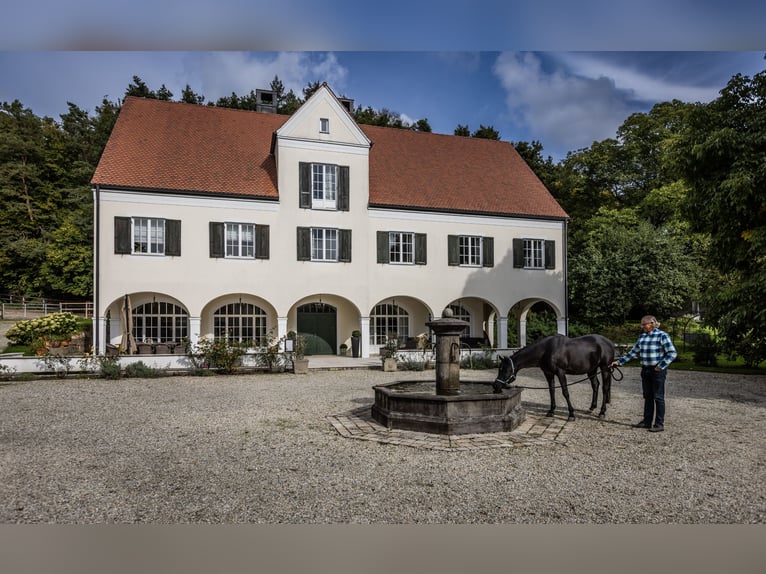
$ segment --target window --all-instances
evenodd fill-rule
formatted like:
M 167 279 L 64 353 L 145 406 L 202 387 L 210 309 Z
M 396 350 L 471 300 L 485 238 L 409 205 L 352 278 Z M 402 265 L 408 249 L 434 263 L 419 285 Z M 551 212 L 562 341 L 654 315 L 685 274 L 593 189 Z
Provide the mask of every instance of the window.
M 492 237 L 471 236 L 465 235 L 460 236 L 450 235 L 448 238 L 448 265 L 453 266 L 482 267 L 494 267 L 494 241 Z
M 337 261 L 337 230 L 333 229 L 319 229 L 315 228 L 311 230 L 311 261 Z
M 320 132 L 323 133 L 329 133 L 329 119 L 327 118 L 320 118 Z
M 264 310 L 253 304 L 239 302 L 227 304 L 217 309 L 214 313 L 214 338 L 232 341 L 249 343 L 253 346 L 264 346 L 267 336 L 267 316 Z
M 409 233 L 389 232 L 389 259 L 390 263 L 412 264 L 414 260 L 414 234 Z
M 319 164 L 312 164 L 312 207 L 320 209 L 335 209 L 337 198 L 337 166 L 333 165 Z
M 181 306 L 168 302 L 154 302 L 139 305 L 133 309 L 133 335 L 137 341 L 144 342 L 164 343 L 171 342 L 180 342 L 188 336 L 188 314 Z
M 164 254 L 165 246 L 165 223 L 163 219 L 143 218 L 133 218 L 133 253 Z
M 544 253 L 543 248 L 544 244 L 543 240 L 528 239 L 524 241 L 524 267 L 527 268 L 540 269 L 544 267 Z
M 530 238 L 518 238 L 513 240 L 513 265 L 516 268 L 533 269 L 555 269 L 555 241 Z
M 115 229 L 115 236 L 114 253 L 119 254 L 139 254 L 177 256 L 181 256 L 181 222 L 177 220 L 171 220 L 159 218 L 141 217 L 115 217 L 114 221 Z
M 225 223 L 226 245 L 226 257 L 234 257 L 251 258 L 255 256 L 255 226 L 251 224 Z
M 297 260 L 302 261 L 324 261 L 351 262 L 351 230 L 326 228 L 311 228 L 297 227 Z
M 329 209 L 343 211 L 349 211 L 349 167 L 329 164 L 316 164 L 299 162 L 299 207 L 310 209 Z
M 377 262 L 380 263 L 425 265 L 427 254 L 427 243 L 426 234 L 422 234 L 410 232 L 382 231 L 377 231 Z
M 459 236 L 459 264 L 465 266 L 481 266 L 482 258 L 482 242 L 480 237 L 466 236 Z
M 392 303 L 385 303 L 376 305 L 370 318 L 371 327 L 370 332 L 370 343 L 374 345 L 384 345 L 389 335 L 394 335 L 403 340 L 409 335 L 409 316 L 408 312 L 397 305 Z
M 270 229 L 268 225 L 264 225 L 248 223 L 209 222 L 210 258 L 252 259 L 269 259 L 269 243 Z

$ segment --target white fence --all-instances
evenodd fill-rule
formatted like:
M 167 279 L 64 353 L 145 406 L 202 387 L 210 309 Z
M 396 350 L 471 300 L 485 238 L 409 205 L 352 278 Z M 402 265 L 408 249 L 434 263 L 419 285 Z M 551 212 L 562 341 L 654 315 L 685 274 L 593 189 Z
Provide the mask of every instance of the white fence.
M 0 320 L 20 320 L 38 317 L 52 313 L 65 312 L 69 312 L 75 315 L 87 318 L 93 318 L 93 302 L 49 302 L 36 300 L 34 301 L 22 301 L 18 302 L 0 302 Z

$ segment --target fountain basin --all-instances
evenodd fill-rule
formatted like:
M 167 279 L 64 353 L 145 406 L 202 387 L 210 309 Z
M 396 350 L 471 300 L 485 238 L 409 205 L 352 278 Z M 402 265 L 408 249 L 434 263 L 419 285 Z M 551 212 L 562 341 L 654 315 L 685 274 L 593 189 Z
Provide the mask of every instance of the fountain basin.
M 498 394 L 493 393 L 492 382 L 460 382 L 460 393 L 452 395 L 435 395 L 436 383 L 424 381 L 398 381 L 374 386 L 375 399 L 371 414 L 376 421 L 389 428 L 440 434 L 465 434 L 512 431 L 524 420 L 525 412 L 521 404 L 521 389 L 513 388 Z

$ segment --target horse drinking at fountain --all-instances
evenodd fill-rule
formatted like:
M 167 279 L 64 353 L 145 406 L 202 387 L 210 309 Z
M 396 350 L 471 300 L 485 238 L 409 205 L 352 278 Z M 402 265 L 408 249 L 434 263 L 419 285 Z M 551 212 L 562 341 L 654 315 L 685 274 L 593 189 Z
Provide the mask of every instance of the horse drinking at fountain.
M 614 359 L 615 351 L 614 344 L 607 338 L 597 334 L 592 334 L 574 338 L 570 338 L 560 334 L 548 336 L 522 348 L 510 356 L 500 356 L 500 364 L 497 378 L 493 384 L 495 393 L 501 393 L 503 388 L 510 388 L 519 370 L 531 367 L 540 367 L 546 378 L 550 395 L 550 409 L 546 416 L 553 416 L 556 406 L 554 376 L 558 379 L 569 409 L 569 420 L 574 420 L 574 410 L 569 396 L 566 375 L 586 374 L 590 380 L 593 393 L 589 411 L 596 409 L 599 383 L 597 374 L 600 369 L 603 382 L 602 401 L 599 418 L 605 418 L 606 404 L 610 402 L 611 378 L 610 365 Z

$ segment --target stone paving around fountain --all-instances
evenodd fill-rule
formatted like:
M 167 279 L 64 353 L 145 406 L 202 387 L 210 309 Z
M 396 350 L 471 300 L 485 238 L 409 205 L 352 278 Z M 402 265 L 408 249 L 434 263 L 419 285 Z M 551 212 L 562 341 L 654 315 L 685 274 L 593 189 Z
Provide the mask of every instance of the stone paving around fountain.
M 576 421 L 571 422 L 561 415 L 546 417 L 544 411 L 536 411 L 525 404 L 526 414 L 525 419 L 517 428 L 510 432 L 484 433 L 456 435 L 444 435 L 387 428 L 373 420 L 369 406 L 356 409 L 347 413 L 329 416 L 328 419 L 339 434 L 347 438 L 425 449 L 444 451 L 459 451 L 495 448 L 511 448 L 531 446 L 565 445 Z

